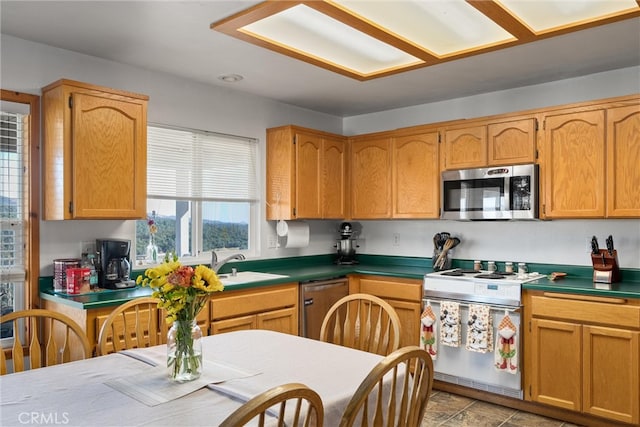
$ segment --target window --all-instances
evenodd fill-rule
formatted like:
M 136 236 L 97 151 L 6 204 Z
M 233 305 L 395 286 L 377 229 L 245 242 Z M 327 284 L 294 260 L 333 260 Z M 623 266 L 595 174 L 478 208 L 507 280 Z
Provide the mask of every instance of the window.
M 25 284 L 26 259 L 25 254 L 25 203 L 24 199 L 27 180 L 25 176 L 26 158 L 24 154 L 28 145 L 24 143 L 25 128 L 24 124 L 28 121 L 28 115 L 2 111 L 0 115 L 0 163 L 1 167 L 0 190 L 0 307 L 2 315 L 24 308 L 23 291 Z M 0 340 L 7 346 L 13 336 L 13 326 L 8 323 L 0 326 Z M 3 103 L 2 110 L 7 109 L 7 105 Z
M 257 140 L 253 139 L 209 132 L 153 125 L 148 127 L 147 140 L 147 211 L 157 228 L 154 238 L 160 259 L 168 252 L 175 252 L 181 257 L 196 257 L 204 252 L 225 250 L 252 255 L 256 255 L 257 225 Z M 147 251 L 151 238 L 147 221 L 141 220 L 136 223 L 136 258 L 140 261 L 148 259 Z

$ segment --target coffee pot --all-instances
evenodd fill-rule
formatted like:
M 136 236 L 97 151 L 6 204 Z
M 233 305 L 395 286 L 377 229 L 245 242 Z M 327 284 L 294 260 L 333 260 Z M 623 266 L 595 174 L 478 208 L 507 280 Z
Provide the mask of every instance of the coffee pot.
M 130 263 L 130 240 L 97 239 L 96 246 L 99 261 L 98 282 L 99 287 L 110 289 L 120 289 L 131 288 L 135 286 L 135 282 L 130 279 L 131 266 Z

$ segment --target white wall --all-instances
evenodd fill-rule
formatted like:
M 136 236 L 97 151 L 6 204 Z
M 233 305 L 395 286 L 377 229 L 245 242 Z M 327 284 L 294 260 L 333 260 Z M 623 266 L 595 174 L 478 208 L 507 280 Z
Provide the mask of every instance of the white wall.
M 148 120 L 152 122 L 221 132 L 258 138 L 263 149 L 266 128 L 287 124 L 294 124 L 336 133 L 357 134 L 465 117 L 473 117 L 640 92 L 639 68 L 631 68 L 529 87 L 509 90 L 448 101 L 341 119 L 337 117 L 302 109 L 229 89 L 203 85 L 165 74 L 128 66 L 3 35 L 1 39 L 0 87 L 40 95 L 40 88 L 60 78 L 68 78 L 150 95 Z M 640 220 L 549 221 L 529 222 L 458 222 L 434 220 L 403 221 L 362 221 L 361 253 L 430 257 L 432 250 L 432 237 L 435 232 L 448 231 L 460 236 L 464 243 L 455 251 L 455 258 L 589 265 L 590 259 L 586 251 L 586 237 L 595 234 L 602 243 L 609 234 L 614 235 L 622 267 L 640 269 Z M 102 237 L 133 238 L 134 221 L 42 221 L 41 226 L 41 275 L 52 275 L 52 259 L 80 255 L 80 242 Z M 311 245 L 302 249 L 267 249 L 268 236 L 275 234 L 275 222 L 260 221 L 261 258 L 332 253 L 340 221 L 310 221 Z M 392 246 L 394 232 L 400 235 L 399 246 Z M 264 150 L 261 150 L 261 167 L 264 176 Z
M 289 124 L 295 124 L 336 133 L 342 133 L 342 118 L 299 108 L 225 88 L 209 86 L 189 81 L 170 75 L 137 68 L 28 41 L 3 34 L 1 38 L 0 84 L 2 88 L 40 95 L 42 87 L 61 78 L 66 78 L 149 95 L 148 118 L 149 122 L 207 130 L 256 138 L 260 141 L 260 176 L 264 176 L 265 154 L 264 146 L 267 128 Z M 53 275 L 52 259 L 80 256 L 81 242 L 101 238 L 134 238 L 135 221 L 42 221 L 41 226 L 40 246 L 41 250 L 41 275 Z M 267 234 L 271 229 L 275 234 L 275 224 L 261 221 L 260 236 L 263 257 L 295 256 L 300 255 L 330 253 L 335 225 L 315 221 L 311 228 L 314 237 L 309 247 L 302 249 L 267 249 Z M 261 188 L 264 197 L 265 186 Z

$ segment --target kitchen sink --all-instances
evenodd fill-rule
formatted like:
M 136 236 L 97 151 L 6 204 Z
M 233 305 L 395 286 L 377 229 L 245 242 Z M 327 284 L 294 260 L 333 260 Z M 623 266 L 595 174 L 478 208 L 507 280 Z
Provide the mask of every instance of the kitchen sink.
M 266 273 L 262 272 L 246 271 L 237 272 L 235 276 L 230 273 L 220 274 L 218 276 L 224 285 L 229 285 L 262 281 L 270 280 L 289 277 L 290 276 L 285 275 Z

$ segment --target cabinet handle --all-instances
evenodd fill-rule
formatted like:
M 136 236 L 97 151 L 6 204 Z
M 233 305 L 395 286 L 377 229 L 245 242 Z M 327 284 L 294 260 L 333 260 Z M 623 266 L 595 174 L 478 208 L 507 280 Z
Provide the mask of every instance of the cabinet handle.
M 544 292 L 543 295 L 550 298 L 562 299 L 584 301 L 599 302 L 617 304 L 626 304 L 628 299 L 618 298 L 602 297 L 571 294 L 560 293 Z

